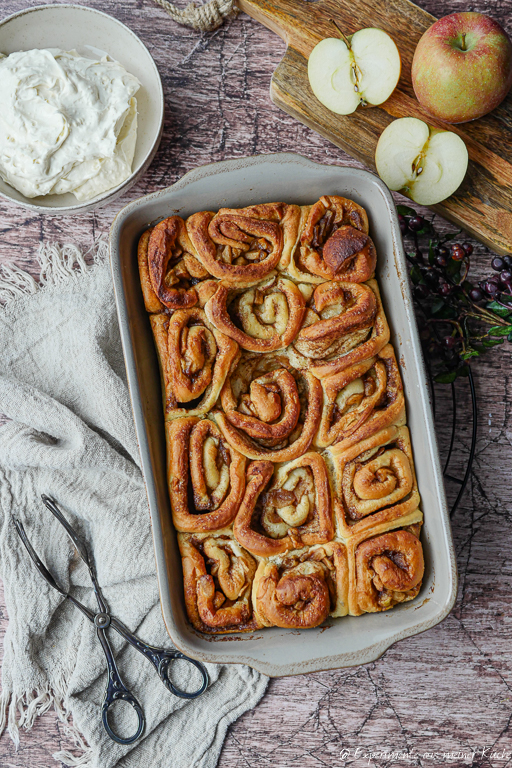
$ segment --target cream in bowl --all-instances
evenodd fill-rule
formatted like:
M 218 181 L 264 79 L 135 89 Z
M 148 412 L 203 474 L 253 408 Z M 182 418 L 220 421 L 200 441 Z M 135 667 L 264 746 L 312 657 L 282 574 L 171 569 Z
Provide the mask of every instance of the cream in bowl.
M 97 59 L 80 56 L 75 50 L 67 51 L 56 49 L 34 49 L 13 53 L 0 59 L 0 102 L 3 106 L 0 115 L 0 177 L 28 198 L 44 195 L 72 193 L 78 201 L 90 200 L 124 182 L 131 174 L 137 134 L 137 102 L 135 96 L 140 86 L 138 79 L 117 62 L 107 56 Z

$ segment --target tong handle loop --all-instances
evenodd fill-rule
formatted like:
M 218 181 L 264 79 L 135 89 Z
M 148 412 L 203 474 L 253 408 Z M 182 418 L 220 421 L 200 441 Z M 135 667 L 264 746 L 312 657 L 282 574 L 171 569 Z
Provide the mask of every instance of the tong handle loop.
M 202 663 L 189 657 L 178 651 L 163 651 L 159 653 L 160 659 L 157 669 L 159 675 L 162 681 L 169 691 L 180 698 L 188 699 L 192 699 L 196 698 L 205 692 L 209 683 L 209 679 L 207 671 Z M 171 681 L 168 674 L 169 668 L 174 660 L 183 660 L 195 666 L 201 674 L 202 680 L 198 690 L 191 692 L 186 692 L 176 687 Z

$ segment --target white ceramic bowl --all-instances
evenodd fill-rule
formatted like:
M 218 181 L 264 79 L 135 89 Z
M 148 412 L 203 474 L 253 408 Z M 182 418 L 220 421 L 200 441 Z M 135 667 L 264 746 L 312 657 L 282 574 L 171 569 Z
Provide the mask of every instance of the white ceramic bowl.
M 78 202 L 71 193 L 28 198 L 0 179 L 0 196 L 39 213 L 54 214 L 64 214 L 81 213 L 98 207 L 112 201 L 128 190 L 145 171 L 151 162 L 159 146 L 163 127 L 164 101 L 161 81 L 156 65 L 144 44 L 131 30 L 114 18 L 94 9 L 75 5 L 44 5 L 26 9 L 8 17 L 0 22 L 0 52 L 5 54 L 37 48 L 60 48 L 64 50 L 76 49 L 80 55 L 91 57 L 108 54 L 123 65 L 125 69 L 137 77 L 142 85 L 136 95 L 138 110 L 138 125 L 137 140 L 131 175 L 121 184 L 86 202 Z

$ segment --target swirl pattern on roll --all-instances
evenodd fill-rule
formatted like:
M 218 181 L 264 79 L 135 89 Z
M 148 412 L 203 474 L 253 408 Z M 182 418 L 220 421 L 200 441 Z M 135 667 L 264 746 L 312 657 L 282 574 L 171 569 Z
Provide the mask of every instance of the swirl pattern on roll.
M 214 418 L 229 443 L 242 454 L 253 459 L 266 459 L 273 462 L 289 461 L 303 454 L 310 447 L 321 416 L 322 392 L 320 382 L 310 374 L 294 370 L 284 356 L 262 355 L 246 353 L 241 358 L 237 366 L 225 383 L 220 396 L 223 412 L 215 412 Z
M 339 373 L 322 379 L 324 401 L 321 422 L 314 442 L 315 446 L 322 448 L 340 443 L 340 447 L 347 447 L 371 435 L 392 424 L 399 426 L 405 423 L 405 407 L 403 387 L 394 351 L 391 345 L 387 344 L 377 355 L 349 367 Z
M 170 317 L 164 314 L 154 315 L 150 318 L 158 353 L 164 386 L 164 407 L 166 419 L 187 415 L 191 416 L 204 415 L 213 407 L 223 386 L 231 366 L 239 351 L 237 343 L 216 329 L 208 320 L 202 309 L 194 307 L 186 310 L 177 310 Z
M 308 369 L 319 379 L 337 373 L 358 362 L 377 354 L 389 340 L 389 327 L 386 320 L 376 281 L 371 280 L 366 284 L 359 284 L 336 282 L 323 283 L 315 289 L 309 301 L 303 326 L 293 342 L 289 353 L 291 361 L 298 367 Z
M 317 284 L 327 280 L 341 280 L 345 282 L 364 282 L 373 277 L 376 263 L 376 252 L 373 242 L 368 234 L 368 220 L 365 210 L 353 201 L 334 195 L 321 197 L 313 206 L 302 206 L 298 242 L 285 271 L 296 280 Z
M 229 283 L 221 282 L 216 291 L 204 307 L 208 318 L 218 329 L 235 340 L 244 349 L 256 352 L 269 352 L 286 347 L 291 343 L 301 328 L 305 311 L 305 300 L 299 288 L 290 280 L 273 275 L 256 285 L 242 291 L 230 289 Z
M 139 241 L 138 252 L 138 259 L 141 282 L 146 308 L 150 312 L 161 312 L 166 309 L 184 309 L 203 304 L 211 294 L 214 287 L 209 279 L 211 276 L 196 257 L 194 249 L 187 234 L 183 219 L 177 215 L 167 218 L 151 229 L 144 232 Z
M 326 544 L 290 553 L 271 562 L 264 560 L 260 562 L 256 573 L 253 591 L 256 617 L 265 626 L 277 626 L 283 628 L 301 629 L 317 627 L 329 616 L 343 616 L 348 612 L 348 577 L 346 548 L 339 542 L 331 542 Z
M 168 479 L 173 520 L 176 530 L 189 532 L 218 530 L 232 524 L 244 495 L 246 459 L 229 445 L 212 421 L 195 417 L 183 417 L 167 423 L 166 430 L 168 457 Z
M 255 617 L 252 604 L 251 595 L 257 564 L 253 557 L 241 548 L 228 531 L 215 534 L 194 534 L 178 533 L 178 541 L 181 553 L 184 578 L 185 600 L 188 618 L 197 630 L 210 634 L 251 631 L 262 625 Z
M 411 600 L 418 594 L 424 574 L 424 562 L 422 546 L 417 535 L 410 530 L 401 529 L 391 531 L 367 540 L 359 544 L 355 553 L 356 580 L 355 595 L 357 606 L 360 612 L 375 612 L 387 610 L 396 604 Z
M 216 213 L 205 211 L 193 215 L 187 219 L 186 226 L 189 237 L 201 263 L 210 274 L 235 286 L 250 285 L 263 279 L 278 265 L 294 245 L 297 235 L 300 212 L 297 206 L 289 206 L 283 203 L 270 203 L 239 209 L 222 208 Z
M 420 501 L 414 469 L 409 433 L 407 427 L 391 426 L 352 446 L 344 448 L 339 445 L 333 445 L 328 449 L 332 459 L 335 471 L 337 494 L 335 505 L 336 516 L 341 534 L 347 538 L 360 532 L 372 529 L 377 525 L 392 523 L 417 509 Z
M 326 465 L 320 454 L 310 452 L 278 467 L 267 461 L 254 461 L 248 467 L 246 491 L 234 523 L 234 535 L 238 542 L 251 553 L 261 557 L 269 557 L 308 545 L 319 544 L 331 540 L 334 534 L 330 491 Z

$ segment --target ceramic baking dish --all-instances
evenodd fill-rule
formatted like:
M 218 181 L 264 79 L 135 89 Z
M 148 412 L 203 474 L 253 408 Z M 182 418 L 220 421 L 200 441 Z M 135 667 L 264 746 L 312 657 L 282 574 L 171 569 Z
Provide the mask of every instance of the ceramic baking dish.
M 407 277 L 406 263 L 393 199 L 385 185 L 372 173 L 347 167 L 319 165 L 295 154 L 277 154 L 232 160 L 195 169 L 172 186 L 131 203 L 118 214 L 110 233 L 111 264 L 123 347 L 153 531 L 156 565 L 164 620 L 173 643 L 186 654 L 206 662 L 245 663 L 273 677 L 362 664 L 377 659 L 393 642 L 433 627 L 451 611 L 456 595 L 456 565 L 424 366 Z M 419 597 L 387 612 L 328 620 L 322 627 L 300 631 L 272 628 L 250 634 L 233 634 L 216 637 L 205 636 L 195 631 L 186 620 L 180 555 L 172 523 L 166 480 L 165 445 L 159 370 L 149 320 L 143 304 L 137 265 L 137 242 L 144 229 L 175 213 L 185 217 L 197 211 L 275 201 L 304 204 L 317 200 L 323 194 L 338 194 L 352 199 L 366 208 L 378 255 L 378 279 L 404 383 L 408 418 L 425 521 L 421 536 L 427 569 Z

